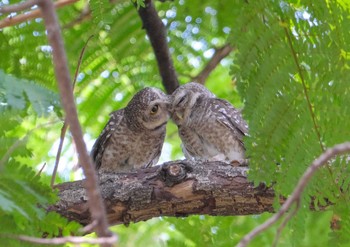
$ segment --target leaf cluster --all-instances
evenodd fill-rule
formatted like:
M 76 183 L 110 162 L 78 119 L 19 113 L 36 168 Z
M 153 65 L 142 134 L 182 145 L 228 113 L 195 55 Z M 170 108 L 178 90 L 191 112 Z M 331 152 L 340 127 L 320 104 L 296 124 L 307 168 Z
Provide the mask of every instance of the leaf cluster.
M 299 179 L 311 162 L 323 152 L 326 148 L 350 140 L 350 119 L 346 117 L 350 115 L 349 58 L 350 45 L 347 41 L 350 37 L 350 33 L 346 31 L 349 24 L 349 7 L 339 2 L 331 2 L 323 1 L 315 3 L 311 1 L 293 2 L 272 1 L 249 3 L 242 6 L 240 15 L 235 18 L 235 25 L 232 30 L 232 42 L 237 48 L 231 72 L 237 80 L 238 89 L 245 103 L 244 116 L 249 122 L 250 135 L 245 141 L 248 156 L 250 160 L 250 179 L 256 183 L 263 182 L 274 187 L 278 197 L 290 195 Z M 334 231 L 343 236 L 337 243 L 343 242 L 348 229 L 349 219 L 348 215 L 349 209 L 349 166 L 347 157 L 342 157 L 335 160 L 319 171 L 307 188 L 297 217 L 291 224 L 296 245 L 300 245 L 304 238 L 305 221 L 310 203 L 317 208 L 322 205 L 326 206 L 333 203 L 338 206 L 330 207 L 334 214 L 340 216 L 343 228 L 339 231 Z
M 20 79 L 9 75 L 0 70 L 0 110 L 1 114 L 0 147 L 0 217 L 1 221 L 0 228 L 0 241 L 3 246 L 28 246 L 28 245 L 12 238 L 13 235 L 25 234 L 39 237 L 48 236 L 66 235 L 77 230 L 79 225 L 74 222 L 70 223 L 65 219 L 54 213 L 47 214 L 45 207 L 50 204 L 54 203 L 57 199 L 56 194 L 43 180 L 34 169 L 36 164 L 26 164 L 21 160 L 30 160 L 34 155 L 31 149 L 27 145 L 33 131 L 25 132 L 24 137 L 22 135 L 22 131 L 27 131 L 23 122 L 29 124 L 37 122 L 34 118 L 45 117 L 47 118 L 53 113 L 55 108 L 59 109 L 58 94 L 39 84 L 24 79 Z

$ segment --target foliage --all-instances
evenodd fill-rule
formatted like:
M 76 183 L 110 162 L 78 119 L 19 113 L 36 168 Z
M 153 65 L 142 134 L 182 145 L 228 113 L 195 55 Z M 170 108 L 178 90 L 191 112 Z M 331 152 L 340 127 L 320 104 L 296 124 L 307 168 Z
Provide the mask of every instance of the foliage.
M 232 42 L 237 48 L 234 65 L 232 67 L 232 74 L 237 78 L 239 91 L 245 104 L 244 115 L 249 121 L 250 137 L 246 139 L 247 152 L 250 159 L 250 179 L 256 182 L 264 181 L 270 186 L 273 182 L 276 192 L 283 196 L 287 196 L 291 193 L 299 178 L 314 159 L 322 153 L 325 148 L 349 140 L 350 132 L 350 119 L 345 117 L 350 114 L 350 92 L 348 84 L 350 77 L 349 56 L 350 48 L 347 41 L 350 35 L 346 30 L 349 23 L 349 7 L 336 2 L 320 2 L 316 5 L 311 1 L 302 4 L 276 1 L 268 4 L 263 2 L 242 6 L 240 18 L 236 18 L 236 24 L 232 31 Z M 291 225 L 294 230 L 294 240 L 298 246 L 304 236 L 304 221 L 310 200 L 310 196 L 314 196 L 314 203 L 324 205 L 331 202 L 337 205 L 345 205 L 341 209 L 333 206 L 331 210 L 342 219 L 343 232 L 349 231 L 348 205 L 349 201 L 348 184 L 349 168 L 345 159 L 336 159 L 328 167 L 321 170 L 309 185 L 303 199 L 300 212 Z M 330 200 L 325 203 L 324 198 Z
M 192 80 L 203 68 L 216 49 L 230 41 L 236 52 L 221 62 L 208 78 L 206 85 L 219 96 L 244 109 L 243 113 L 250 125 L 250 135 L 246 142 L 251 167 L 250 176 L 251 181 L 273 184 L 278 196 L 289 196 L 299 178 L 313 159 L 322 153 L 322 149 L 349 139 L 349 62 L 349 4 L 345 1 L 257 1 L 216 1 L 155 1 L 159 15 L 167 28 L 170 50 L 181 83 Z M 60 228 L 65 236 L 79 227 L 52 213 L 45 215 L 43 207 L 35 207 L 38 203 L 44 207 L 55 200 L 55 194 L 48 186 L 61 125 L 62 115 L 51 59 L 51 48 L 47 44 L 43 20 L 39 18 L 0 30 L 0 171 L 0 242 L 5 246 L 24 246 L 22 243 L 5 238 L 2 234 L 57 235 Z M 89 146 L 104 126 L 111 111 L 125 106 L 135 92 L 146 86 L 162 87 L 154 55 L 134 5 L 141 7 L 144 1 L 115 1 L 91 0 L 78 2 L 58 10 L 72 75 L 76 68 L 80 52 L 89 36 L 94 35 L 87 47 L 78 76 L 75 94 L 81 123 Z M 329 243 L 345 247 L 349 241 L 349 168 L 344 158 L 338 158 L 327 168 L 321 170 L 308 186 L 299 212 L 283 232 L 280 241 L 280 246 L 325 246 Z M 121 246 L 233 246 L 243 235 L 270 216 L 264 214 L 259 216 L 227 217 L 194 216 L 182 219 L 163 218 L 112 228 L 119 234 Z M 163 160 L 182 157 L 175 125 L 169 122 Z M 62 166 L 59 181 L 74 177 L 72 169 L 76 160 L 69 134 L 64 149 Z M 276 233 L 276 227 L 264 233 L 252 242 L 251 246 L 271 246 Z M 310 194 L 316 207 L 331 202 L 335 204 L 325 212 L 309 212 Z M 341 219 L 341 230 L 332 230 L 329 226 L 333 216 Z M 40 176 L 36 175 L 44 162 L 48 164 Z M 230 65 L 232 77 L 228 73 Z
M 32 134 L 32 130 L 28 132 L 22 138 L 23 121 L 27 121 L 28 126 L 33 120 L 30 115 L 35 114 L 36 118 L 43 117 L 47 119 L 53 112 L 53 108 L 60 108 L 57 93 L 45 88 L 39 84 L 29 81 L 11 76 L 0 70 L 0 109 L 1 115 L 0 148 L 0 217 L 1 221 L 0 232 L 0 241 L 3 246 L 30 246 L 27 244 L 7 237 L 16 234 L 25 234 L 40 237 L 43 235 L 50 236 L 56 236 L 64 229 L 62 234 L 66 235 L 76 231 L 80 225 L 73 222 L 70 223 L 65 219 L 55 213 L 46 213 L 45 207 L 53 203 L 57 200 L 56 195 L 52 190 L 37 173 L 37 171 L 19 160 L 29 160 L 35 155 L 31 149 L 27 147 L 27 141 Z

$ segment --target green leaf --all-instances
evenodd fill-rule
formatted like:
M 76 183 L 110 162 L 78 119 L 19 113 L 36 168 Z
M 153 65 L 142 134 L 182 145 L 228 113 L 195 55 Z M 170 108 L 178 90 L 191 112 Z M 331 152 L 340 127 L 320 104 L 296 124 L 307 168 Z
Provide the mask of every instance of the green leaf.
M 48 115 L 52 107 L 59 105 L 59 99 L 57 94 L 48 89 L 29 81 L 21 79 L 16 78 L 10 75 L 5 74 L 0 68 L 0 95 L 4 95 L 0 98 L 2 101 L 3 107 L 5 106 L 11 109 L 16 110 L 24 110 L 30 103 L 38 116 Z

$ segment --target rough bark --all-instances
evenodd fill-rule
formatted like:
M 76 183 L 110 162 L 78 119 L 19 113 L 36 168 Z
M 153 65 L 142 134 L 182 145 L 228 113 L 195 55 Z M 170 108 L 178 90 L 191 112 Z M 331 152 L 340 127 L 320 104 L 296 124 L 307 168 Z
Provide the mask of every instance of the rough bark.
M 144 0 L 145 7 L 139 7 L 138 12 L 143 24 L 143 27 L 146 31 L 153 49 L 157 62 L 160 74 L 162 79 L 162 83 L 167 93 L 170 94 L 179 86 L 178 78 L 176 73 L 168 46 L 167 39 L 167 34 L 166 29 L 155 8 L 154 3 L 150 0 Z
M 161 166 L 138 170 L 132 173 L 100 174 L 100 183 L 102 196 L 105 202 L 108 220 L 111 225 L 140 221 L 160 216 L 186 216 L 192 214 L 223 215 L 241 215 L 260 214 L 264 212 L 273 212 L 274 194 L 272 188 L 267 188 L 263 185 L 256 187 L 246 179 L 247 167 L 235 167 L 221 162 L 199 163 L 195 164 L 183 161 L 167 162 Z M 83 185 L 84 181 L 76 181 L 58 185 L 60 201 L 56 204 L 49 207 L 49 211 L 56 211 L 68 219 L 77 221 L 84 225 L 90 224 L 91 218 L 88 210 L 87 197 Z

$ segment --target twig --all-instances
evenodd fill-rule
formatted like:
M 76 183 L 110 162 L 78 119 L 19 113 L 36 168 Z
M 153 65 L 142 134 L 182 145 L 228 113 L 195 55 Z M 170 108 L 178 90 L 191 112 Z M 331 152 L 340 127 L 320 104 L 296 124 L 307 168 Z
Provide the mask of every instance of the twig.
M 81 229 L 80 228 L 80 232 L 85 233 L 83 234 L 91 233 L 96 226 L 97 225 L 97 221 L 95 220 L 93 221 L 92 222 Z
M 36 176 L 40 176 L 45 167 L 46 167 L 47 163 L 45 162 L 39 171 L 37 172 Z
M 150 0 L 145 0 L 145 7 L 139 7 L 138 12 L 143 24 L 143 27 L 146 31 L 149 38 L 155 54 L 157 61 L 159 71 L 162 79 L 162 83 L 164 86 L 168 94 L 171 94 L 179 85 L 178 79 L 176 74 L 171 56 L 169 50 L 167 42 L 166 30 L 163 23 L 159 17 L 152 1 Z
M 65 135 L 68 128 L 67 120 L 65 118 L 65 120 L 61 129 L 60 140 L 59 146 L 57 152 L 55 162 L 55 164 L 51 178 L 51 182 L 50 184 L 53 189 L 55 181 L 61 154 L 63 146 Z M 74 77 L 73 86 L 72 85 L 73 90 L 74 90 L 78 74 L 81 64 L 84 53 L 87 45 L 90 40 L 94 35 L 91 35 L 86 42 L 80 54 L 77 66 Z
M 45 24 L 47 30 L 49 43 L 52 48 L 53 62 L 63 107 L 66 113 L 66 120 L 70 127 L 71 131 L 77 150 L 79 157 L 79 162 L 83 169 L 86 180 L 84 184 L 87 191 L 88 200 L 88 204 L 92 219 L 97 221 L 98 223 L 95 229 L 98 237 L 107 237 L 111 236 L 111 232 L 108 229 L 108 224 L 106 216 L 106 212 L 98 184 L 98 180 L 97 175 L 94 169 L 92 161 L 87 151 L 79 121 L 75 104 L 74 99 L 70 75 L 67 60 L 57 16 L 52 0 L 39 0 L 38 4 L 42 11 Z M 109 243 L 103 246 L 111 246 Z
M 299 209 L 300 205 L 300 199 L 296 201 L 296 206 L 293 211 L 288 214 L 284 219 L 280 226 L 278 227 L 274 241 L 272 247 L 276 247 L 281 234 L 283 229 L 284 229 L 286 225 L 292 217 L 296 214 Z
M 58 168 L 59 163 L 62 150 L 65 137 L 66 132 L 68 127 L 67 120 L 65 120 L 61 129 L 60 140 L 58 149 L 56 155 L 54 168 L 51 176 L 51 180 L 50 185 L 52 189 L 54 186 L 55 181 Z
M 308 107 L 313 124 L 314 128 L 315 129 L 319 144 L 322 151 L 323 152 L 325 151 L 325 147 L 323 143 L 318 125 L 317 125 L 315 113 L 313 108 L 311 102 L 304 78 L 303 74 L 297 54 L 293 46 L 292 39 L 288 28 L 284 26 L 284 30 L 286 34 L 288 43 L 290 47 L 293 58 L 299 74 L 303 86 L 303 90 Z M 335 186 L 336 184 L 335 179 L 334 179 L 332 170 L 329 166 L 326 167 Z M 340 189 L 339 191 L 340 195 L 344 198 L 345 198 L 344 194 Z
M 331 159 L 338 155 L 350 152 L 350 142 L 344 142 L 346 143 L 339 144 L 327 150 L 323 153 L 315 160 L 313 162 L 308 168 L 300 179 L 292 194 L 285 202 L 277 213 L 260 225 L 244 236 L 238 244 L 237 247 L 243 247 L 247 246 L 250 241 L 256 236 L 263 231 L 267 229 L 271 226 L 284 215 L 294 202 L 300 201 L 301 194 L 305 188 L 309 181 L 317 170 L 322 166 L 326 164 Z M 288 222 L 284 222 L 284 226 L 285 224 Z
M 54 238 L 48 239 L 50 238 L 39 238 L 21 235 L 18 236 L 14 235 L 3 235 L 6 237 L 19 240 L 37 244 L 38 244 L 60 245 L 69 243 L 76 244 L 106 244 L 111 245 L 117 242 L 118 238 L 114 233 L 113 235 L 112 235 L 108 237 L 102 237 L 93 239 L 91 238 L 70 236 L 66 237 Z
M 77 24 L 78 24 L 91 17 L 91 11 L 89 7 L 89 4 L 86 4 L 86 5 L 83 9 L 79 16 L 73 20 L 63 26 L 62 25 L 62 29 L 68 29 L 72 27 Z
M 204 84 L 210 73 L 215 69 L 222 59 L 229 55 L 230 53 L 233 49 L 230 44 L 227 44 L 222 47 L 217 49 L 216 48 L 214 54 L 202 71 L 195 77 L 194 76 L 193 81 L 195 81 L 201 84 Z
M 8 163 L 9 158 L 10 158 L 12 153 L 21 145 L 26 141 L 29 135 L 28 133 L 24 138 L 17 140 L 14 144 L 9 147 L 3 157 L 1 158 L 0 163 L 0 172 L 7 161 Z
M 4 19 L 0 21 L 0 29 L 6 27 L 15 25 L 32 19 L 37 18 L 42 16 L 42 13 L 40 9 L 38 8 L 27 13 L 21 14 L 15 16 L 11 16 Z M 78 1 L 79 0 L 58 0 L 58 1 L 54 3 L 55 8 L 60 8 L 64 6 L 72 4 Z M 32 2 L 36 2 L 38 1 L 34 1 Z M 7 6 L 5 7 L 9 7 L 11 6 Z
M 316 117 L 311 103 L 306 85 L 300 64 L 295 50 L 293 46 L 292 40 L 288 28 L 284 27 L 284 30 L 286 34 L 288 43 L 290 47 L 292 55 L 300 77 L 303 87 L 304 94 L 307 102 L 308 107 L 313 123 L 321 149 L 324 153 L 325 149 L 321 139 L 321 135 L 318 127 L 316 121 Z
M 35 0 L 27 0 L 27 1 L 12 5 L 5 6 L 1 6 L 0 9 L 0 13 L 3 14 L 7 13 L 18 12 L 23 11 L 32 7 L 36 5 L 37 1 Z

